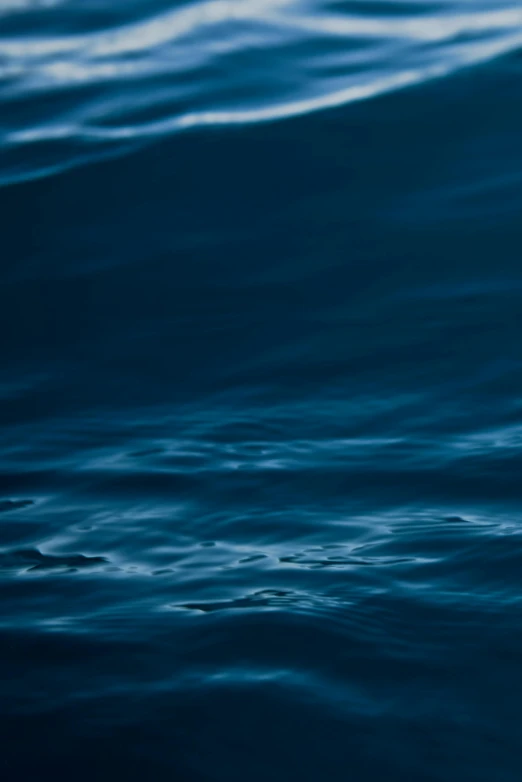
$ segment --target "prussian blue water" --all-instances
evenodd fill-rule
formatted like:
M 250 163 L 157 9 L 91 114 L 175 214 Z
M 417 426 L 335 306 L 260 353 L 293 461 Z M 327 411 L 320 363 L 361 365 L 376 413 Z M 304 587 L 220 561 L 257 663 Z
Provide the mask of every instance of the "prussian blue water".
M 522 777 L 522 265 L 522 6 L 506 0 L 5 0 L 0 11 L 0 183 L 1 245 L 0 620 L 2 780 L 214 782 L 519 782 Z

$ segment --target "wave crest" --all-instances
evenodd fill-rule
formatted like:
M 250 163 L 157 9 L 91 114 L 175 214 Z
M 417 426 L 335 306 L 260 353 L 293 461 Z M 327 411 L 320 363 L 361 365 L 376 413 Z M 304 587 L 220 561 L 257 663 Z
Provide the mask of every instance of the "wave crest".
M 324 0 L 302 3 L 290 0 L 209 0 L 182 5 L 172 9 L 154 7 L 144 16 L 140 3 L 105 17 L 93 0 L 82 9 L 80 31 L 76 11 L 66 2 L 29 3 L 25 0 L 4 6 L 2 19 L 6 30 L 0 37 L 0 98 L 4 103 L 3 144 L 5 152 L 0 178 L 2 184 L 37 176 L 106 154 L 126 151 L 127 145 L 197 127 L 237 125 L 274 121 L 337 107 L 428 81 L 505 54 L 522 47 L 522 9 L 512 6 L 470 4 L 464 13 L 460 3 L 442 2 L 421 14 L 417 3 L 386 3 L 386 15 L 377 16 L 372 3 L 335 4 L 333 10 Z M 44 33 L 34 35 L 34 14 L 45 20 Z

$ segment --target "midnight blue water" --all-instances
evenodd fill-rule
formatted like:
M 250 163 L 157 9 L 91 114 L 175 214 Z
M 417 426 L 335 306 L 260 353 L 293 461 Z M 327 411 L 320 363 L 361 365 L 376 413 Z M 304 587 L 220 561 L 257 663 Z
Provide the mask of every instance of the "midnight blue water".
M 522 8 L 509 0 L 41 0 L 4 0 L 0 12 L 1 404 L 0 408 L 1 768 L 5 780 L 174 780 L 182 782 L 518 782 L 521 778 L 522 542 Z

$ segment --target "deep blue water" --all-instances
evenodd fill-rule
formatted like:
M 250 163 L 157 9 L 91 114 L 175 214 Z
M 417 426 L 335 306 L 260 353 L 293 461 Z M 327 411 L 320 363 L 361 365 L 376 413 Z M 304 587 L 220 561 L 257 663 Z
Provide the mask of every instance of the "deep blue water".
M 3 0 L 0 12 L 1 355 L 0 374 L 0 723 L 3 780 L 169 780 L 185 782 L 521 782 L 522 690 L 522 7 L 506 0 Z

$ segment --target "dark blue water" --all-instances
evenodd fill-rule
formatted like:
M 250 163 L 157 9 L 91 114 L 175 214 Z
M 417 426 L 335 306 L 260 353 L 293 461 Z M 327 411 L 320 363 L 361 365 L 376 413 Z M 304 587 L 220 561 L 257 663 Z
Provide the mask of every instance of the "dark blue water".
M 522 644 L 522 9 L 506 0 L 3 0 L 0 16 L 0 212 L 1 216 L 0 513 L 1 778 L 9 780 L 174 780 L 178 782 L 519 782 L 521 778 Z

